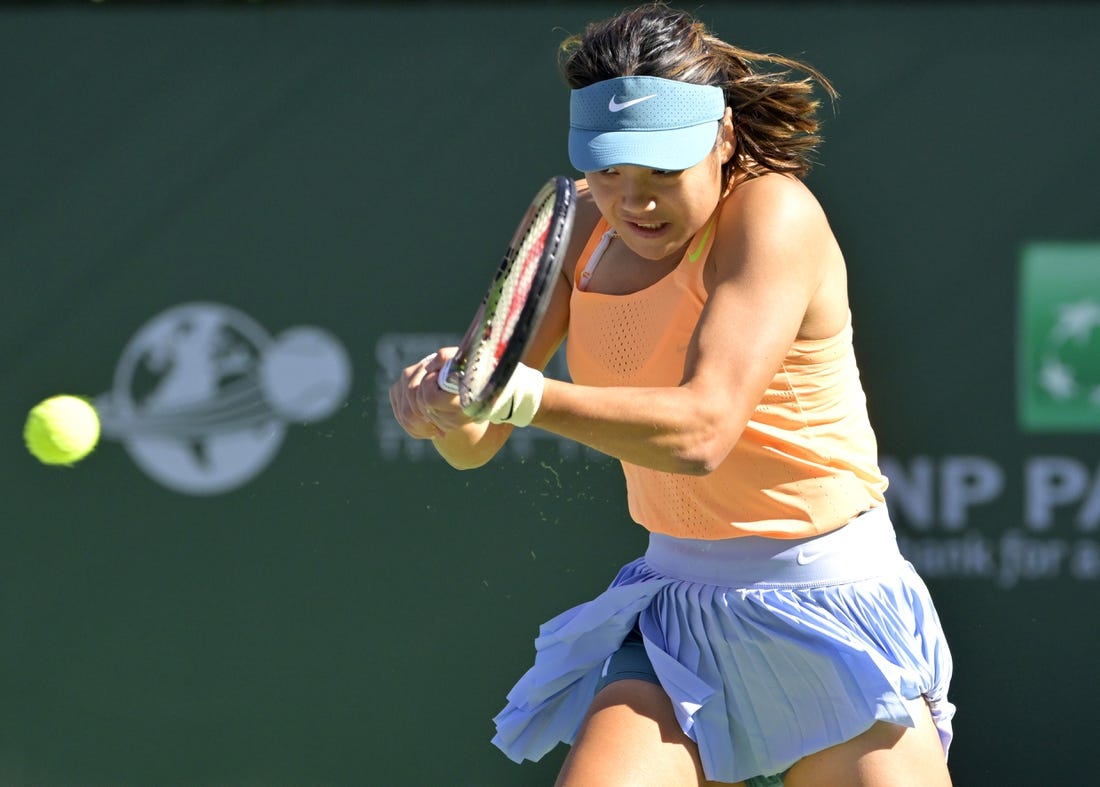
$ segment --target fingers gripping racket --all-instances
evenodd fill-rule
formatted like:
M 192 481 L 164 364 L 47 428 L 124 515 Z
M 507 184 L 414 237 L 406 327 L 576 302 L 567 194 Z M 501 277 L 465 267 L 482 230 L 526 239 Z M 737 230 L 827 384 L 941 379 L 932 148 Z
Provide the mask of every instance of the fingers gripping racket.
M 484 297 L 456 353 L 440 371 L 439 384 L 442 389 L 458 394 L 465 415 L 476 419 L 490 406 L 514 373 L 548 306 L 570 237 L 575 213 L 576 191 L 573 180 L 557 175 L 539 190 L 516 230 Z

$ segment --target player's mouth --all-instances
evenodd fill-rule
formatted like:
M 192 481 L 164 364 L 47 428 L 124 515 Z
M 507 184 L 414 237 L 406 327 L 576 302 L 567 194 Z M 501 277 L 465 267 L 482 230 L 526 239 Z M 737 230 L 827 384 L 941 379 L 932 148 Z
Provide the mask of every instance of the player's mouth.
M 642 237 L 653 238 L 662 234 L 670 225 L 665 222 L 638 222 L 627 220 L 627 224 L 631 229 L 635 233 Z

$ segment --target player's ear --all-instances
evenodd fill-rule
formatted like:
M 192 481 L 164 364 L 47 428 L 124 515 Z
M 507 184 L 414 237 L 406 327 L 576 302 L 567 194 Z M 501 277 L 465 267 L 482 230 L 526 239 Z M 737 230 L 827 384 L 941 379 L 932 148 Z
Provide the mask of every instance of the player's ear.
M 733 157 L 736 146 L 731 107 L 726 107 L 724 115 L 720 121 L 719 132 L 719 150 L 721 161 L 724 165 Z

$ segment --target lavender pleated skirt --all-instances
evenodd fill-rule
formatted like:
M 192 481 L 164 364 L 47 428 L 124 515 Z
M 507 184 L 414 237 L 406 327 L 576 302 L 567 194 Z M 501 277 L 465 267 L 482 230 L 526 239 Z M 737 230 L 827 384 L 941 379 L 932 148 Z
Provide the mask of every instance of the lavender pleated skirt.
M 508 694 L 508 704 L 495 719 L 497 733 L 493 741 L 512 761 L 538 760 L 559 743 L 572 743 L 592 699 L 606 661 L 635 626 L 639 627 L 648 656 L 686 734 L 698 744 L 707 779 L 729 782 L 781 773 L 804 756 L 857 736 L 879 720 L 915 726 L 905 701 L 924 696 L 929 705 L 947 756 L 954 706 L 946 699 L 953 663 L 927 587 L 900 553 L 885 506 L 868 511 L 837 531 L 808 539 L 784 540 L 748 537 L 718 541 L 691 540 L 651 534 L 647 554 L 624 567 L 606 592 L 553 618 L 540 628 L 534 665 Z

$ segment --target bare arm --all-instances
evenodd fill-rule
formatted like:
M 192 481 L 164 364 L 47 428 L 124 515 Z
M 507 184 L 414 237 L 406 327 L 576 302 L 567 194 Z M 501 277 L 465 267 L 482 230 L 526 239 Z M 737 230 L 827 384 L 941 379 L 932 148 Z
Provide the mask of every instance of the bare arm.
M 774 174 L 741 184 L 723 208 L 708 265 L 708 300 L 689 346 L 681 385 L 673 387 L 590 387 L 548 379 L 533 425 L 592 447 L 623 461 L 670 472 L 705 475 L 719 465 L 733 448 L 795 338 L 830 337 L 842 328 L 847 315 L 843 262 L 820 206 L 802 183 Z M 454 467 L 476 467 L 489 460 L 504 443 L 512 426 L 471 424 L 462 417 L 455 398 L 438 390 L 433 369 L 420 369 L 420 379 L 408 392 L 410 421 L 432 434 L 418 434 L 398 415 L 409 434 L 432 437 L 437 449 Z M 526 362 L 542 369 L 567 331 L 569 284 L 560 281 L 540 334 Z
M 541 407 L 533 424 L 629 462 L 669 472 L 705 474 L 719 465 L 736 443 L 795 338 L 831 335 L 843 327 L 848 303 L 836 287 L 821 288 L 825 276 L 843 276 L 843 265 L 829 227 L 817 202 L 801 184 L 778 176 L 767 176 L 741 185 L 723 211 L 711 257 L 710 294 L 688 351 L 684 376 L 678 388 L 594 388 L 547 380 Z M 818 298 L 819 291 L 828 291 L 828 298 Z

